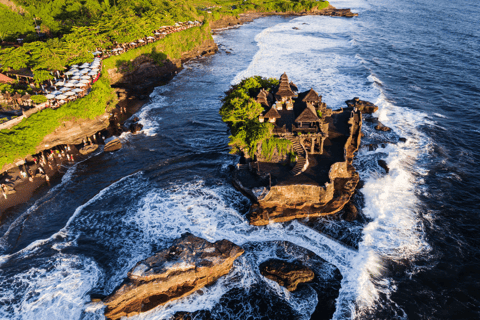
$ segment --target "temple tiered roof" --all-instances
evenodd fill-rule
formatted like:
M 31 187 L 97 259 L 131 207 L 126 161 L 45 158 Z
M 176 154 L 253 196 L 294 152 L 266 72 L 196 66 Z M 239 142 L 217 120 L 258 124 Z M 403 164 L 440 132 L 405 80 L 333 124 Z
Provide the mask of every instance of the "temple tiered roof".
M 291 88 L 289 82 L 288 77 L 285 72 L 280 78 L 280 82 L 279 87 L 276 93 L 276 97 L 280 99 L 285 98 L 290 98 L 294 96 L 295 95 Z

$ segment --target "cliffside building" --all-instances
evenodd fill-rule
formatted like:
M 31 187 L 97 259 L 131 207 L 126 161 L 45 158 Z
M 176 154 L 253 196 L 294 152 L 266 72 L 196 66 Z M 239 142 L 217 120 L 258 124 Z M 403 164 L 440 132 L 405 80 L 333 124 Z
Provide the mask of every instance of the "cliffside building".
M 275 136 L 283 138 L 290 139 L 295 136 L 299 137 L 303 145 L 306 139 L 310 140 L 306 144 L 310 146 L 309 151 L 310 154 L 323 154 L 323 142 L 328 136 L 328 124 L 327 117 L 331 116 L 332 110 L 327 108 L 325 103 L 322 102 L 322 97 L 318 95 L 316 91 L 312 89 L 306 92 L 298 93 L 298 89 L 294 83 L 289 81 L 287 74 L 285 73 L 280 76 L 280 82 L 277 88 L 269 92 L 262 88 L 255 99 L 263 106 L 265 110 L 259 117 L 259 122 L 269 122 L 275 125 L 274 130 Z

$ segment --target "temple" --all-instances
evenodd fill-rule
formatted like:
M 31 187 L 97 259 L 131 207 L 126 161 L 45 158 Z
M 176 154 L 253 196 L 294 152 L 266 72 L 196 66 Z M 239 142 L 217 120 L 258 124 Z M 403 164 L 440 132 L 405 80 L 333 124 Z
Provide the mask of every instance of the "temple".
M 261 89 L 255 100 L 264 106 L 265 110 L 259 117 L 259 122 L 269 122 L 275 125 L 273 133 L 280 138 L 288 139 L 296 135 L 308 134 L 309 143 L 310 147 L 308 151 L 309 154 L 323 154 L 323 147 L 325 139 L 328 138 L 329 124 L 325 119 L 332 115 L 332 110 L 327 108 L 325 103 L 322 102 L 322 98 L 315 90 L 311 89 L 305 92 L 299 93 L 297 88 L 291 81 L 290 83 L 288 77 L 285 72 L 280 78 L 280 82 L 278 87 L 274 93 Z

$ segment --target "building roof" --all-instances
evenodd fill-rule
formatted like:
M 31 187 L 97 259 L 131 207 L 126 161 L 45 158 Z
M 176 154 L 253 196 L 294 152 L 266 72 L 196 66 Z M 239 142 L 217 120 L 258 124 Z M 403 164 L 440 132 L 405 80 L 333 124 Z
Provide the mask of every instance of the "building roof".
M 15 82 L 15 80 L 10 78 L 7 76 L 0 73 L 0 83 L 11 83 Z
M 306 107 L 305 108 L 295 120 L 295 122 L 316 122 L 320 120 L 317 115 L 315 108 L 310 103 L 306 103 Z
M 275 107 L 271 107 L 269 111 L 264 115 L 264 118 L 270 118 L 268 119 L 275 118 L 281 118 L 281 117 L 276 108 Z
M 280 82 L 279 87 L 275 95 L 281 97 L 292 97 L 295 95 L 294 94 L 290 87 L 288 79 L 288 77 L 285 72 L 284 74 L 282 74 L 280 78 Z
M 302 101 L 307 102 L 321 102 L 321 99 L 315 90 L 311 89 L 306 93 L 306 94 Z

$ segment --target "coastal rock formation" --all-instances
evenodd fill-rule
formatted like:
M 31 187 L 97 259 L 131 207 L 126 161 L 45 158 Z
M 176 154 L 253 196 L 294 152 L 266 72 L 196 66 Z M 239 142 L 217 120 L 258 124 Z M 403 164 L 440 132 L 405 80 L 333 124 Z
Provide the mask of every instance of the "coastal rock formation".
M 371 114 L 377 111 L 378 107 L 372 103 L 371 102 L 359 100 L 359 99 L 360 98 L 356 97 L 351 100 L 349 100 L 345 101 L 348 107 L 355 108 L 356 108 L 362 112 L 362 113 Z
M 91 144 L 93 145 L 88 145 L 79 150 L 80 154 L 85 155 L 89 154 L 93 152 L 98 149 L 98 145 L 96 144 Z
M 122 145 L 119 139 L 117 137 L 116 139 L 109 141 L 104 147 L 104 151 L 107 152 L 111 152 L 119 150 L 122 148 Z
M 299 284 L 309 282 L 313 280 L 315 276 L 314 272 L 308 268 L 298 263 L 290 263 L 282 260 L 272 259 L 265 262 L 260 265 L 260 270 L 261 274 L 267 278 L 276 282 L 280 285 L 285 287 L 292 292 L 296 290 Z
M 108 74 L 112 84 L 124 87 L 134 91 L 136 90 L 143 92 L 147 88 L 154 87 L 163 81 L 167 81 L 181 69 L 183 62 L 193 59 L 199 56 L 213 54 L 218 51 L 218 47 L 213 39 L 206 39 L 202 44 L 189 51 L 183 52 L 180 59 L 167 59 L 163 61 L 163 65 L 159 66 L 153 59 L 146 55 L 142 55 L 133 60 L 127 69 L 119 67 L 108 70 Z
M 151 257 L 139 262 L 129 273 L 123 285 L 111 295 L 103 299 L 106 306 L 105 313 L 106 319 L 118 319 L 125 316 L 132 316 L 152 309 L 161 304 L 186 296 L 203 287 L 213 283 L 220 277 L 227 274 L 232 267 L 233 262 L 245 251 L 228 240 L 223 240 L 212 243 L 187 233 L 180 238 L 169 248 L 161 251 Z
M 46 136 L 36 148 L 36 153 L 60 145 L 76 145 L 81 143 L 86 137 L 95 135 L 96 133 L 109 127 L 110 123 L 109 119 L 110 115 L 107 113 L 92 120 L 86 119 L 79 121 L 70 121 L 63 123 L 63 125 L 58 127 L 54 132 Z
M 346 17 L 350 18 L 353 17 L 358 16 L 358 13 L 353 13 L 352 14 L 351 9 L 338 9 L 334 7 L 330 4 L 328 7 L 322 10 L 317 11 L 316 14 L 319 15 L 329 16 L 340 17 Z
M 375 126 L 375 130 L 382 131 L 384 132 L 391 131 L 391 128 L 388 127 L 383 125 L 380 121 L 377 121 L 377 126 Z
M 377 162 L 379 166 L 383 168 L 386 172 L 388 175 L 389 171 L 389 168 L 385 160 L 378 160 Z
M 274 222 L 283 222 L 302 218 L 323 216 L 339 212 L 350 200 L 359 181 L 359 176 L 352 164 L 354 154 L 360 147 L 362 119 L 360 111 L 355 112 L 350 108 L 346 108 L 331 117 L 337 118 L 330 124 L 333 130 L 335 121 L 339 128 L 346 125 L 346 136 L 335 131 L 330 131 L 330 136 L 343 137 L 344 144 L 342 157 L 330 165 L 324 179 L 324 184 L 309 180 L 308 181 L 300 175 L 297 181 L 305 183 L 291 183 L 283 181 L 275 185 L 267 186 L 261 196 L 251 198 L 255 202 L 248 216 L 250 223 L 257 226 L 264 225 Z M 236 181 L 235 185 L 243 186 L 243 192 L 248 195 L 252 194 L 246 187 L 245 181 Z M 302 175 L 317 175 L 317 179 L 321 177 L 314 168 Z M 338 143 L 334 139 L 332 143 Z M 343 120 L 347 124 L 342 124 Z

